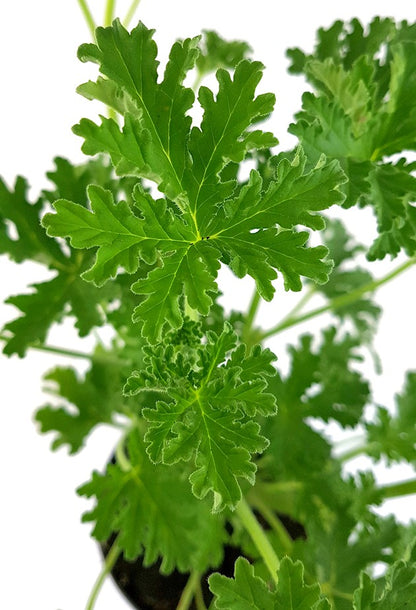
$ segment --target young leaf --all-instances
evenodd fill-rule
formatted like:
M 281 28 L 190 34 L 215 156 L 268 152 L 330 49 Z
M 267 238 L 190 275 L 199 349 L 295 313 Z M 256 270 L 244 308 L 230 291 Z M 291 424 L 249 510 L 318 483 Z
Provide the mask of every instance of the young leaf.
M 214 511 L 219 511 L 227 506 L 234 507 L 241 498 L 240 478 L 245 478 L 253 485 L 256 467 L 251 458 L 253 453 L 262 452 L 269 443 L 260 433 L 260 426 L 251 419 L 257 412 L 267 416 L 275 412 L 275 400 L 273 396 L 265 392 L 267 385 L 266 378 L 275 370 L 269 365 L 274 356 L 268 351 L 257 348 L 246 356 L 243 345 L 234 352 L 236 336 L 227 325 L 220 336 L 208 332 L 206 344 L 201 344 L 200 339 L 191 349 L 185 344 L 179 351 L 173 347 L 171 338 L 168 334 L 163 345 L 154 350 L 149 349 L 145 368 L 134 373 L 127 382 L 125 389 L 127 395 L 157 391 L 163 399 L 156 403 L 155 408 L 143 408 L 143 414 L 150 424 L 145 439 L 148 445 L 147 450 L 153 462 L 171 464 L 182 460 L 195 462 L 195 469 L 190 478 L 194 494 L 201 499 L 212 490 Z M 231 358 L 225 363 L 226 356 L 231 351 Z

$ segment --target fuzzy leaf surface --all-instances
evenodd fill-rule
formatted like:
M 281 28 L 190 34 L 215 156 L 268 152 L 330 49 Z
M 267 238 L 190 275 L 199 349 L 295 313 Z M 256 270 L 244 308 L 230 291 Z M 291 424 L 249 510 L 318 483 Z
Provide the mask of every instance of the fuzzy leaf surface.
M 150 424 L 145 439 L 149 456 L 153 462 L 171 464 L 180 461 L 194 461 L 195 468 L 190 477 L 193 493 L 199 498 L 204 498 L 209 492 L 213 492 L 213 507 L 216 512 L 227 506 L 235 506 L 241 497 L 240 478 L 246 479 L 253 485 L 256 470 L 252 455 L 263 451 L 269 443 L 260 433 L 260 427 L 252 418 L 257 413 L 267 416 L 273 414 L 276 408 L 274 397 L 267 392 L 267 377 L 275 373 L 271 363 L 274 357 L 270 351 L 257 348 L 246 354 L 244 345 L 235 349 L 236 335 L 227 325 L 220 336 L 208 331 L 206 345 L 201 344 L 200 335 L 193 338 L 191 345 L 187 343 L 175 347 L 176 342 L 169 334 L 163 345 L 149 350 L 144 369 L 135 372 L 128 380 L 124 390 L 127 395 L 156 392 L 161 396 L 153 408 L 143 408 L 143 414 Z

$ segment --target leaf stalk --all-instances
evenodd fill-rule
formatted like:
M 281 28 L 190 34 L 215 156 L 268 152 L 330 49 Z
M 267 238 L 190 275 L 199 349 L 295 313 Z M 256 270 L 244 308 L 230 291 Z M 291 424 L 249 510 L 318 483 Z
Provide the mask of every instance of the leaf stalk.
M 193 600 L 196 593 L 197 588 L 200 582 L 200 573 L 195 571 L 191 573 L 186 585 L 182 593 L 181 597 L 177 606 L 176 610 L 188 610 Z
M 141 0 L 133 0 L 133 1 L 130 6 L 123 21 L 124 26 L 127 27 L 130 23 L 139 5 Z
M 95 33 L 96 27 L 97 27 L 89 7 L 86 0 L 78 0 L 79 5 L 90 32 L 93 39 L 95 42 Z
M 341 295 L 335 298 L 330 300 L 328 304 L 324 306 L 316 308 L 302 315 L 288 318 L 286 318 L 274 327 L 261 333 L 260 337 L 262 341 L 275 335 L 289 328 L 328 312 L 333 311 L 345 306 L 352 304 L 366 294 L 374 292 L 381 286 L 387 283 L 402 273 L 415 264 L 416 258 L 412 258 L 407 261 L 381 278 L 370 282 L 346 294 Z
M 244 527 L 249 534 L 252 540 L 264 561 L 275 584 L 279 583 L 277 574 L 280 566 L 280 562 L 265 532 L 259 523 L 249 505 L 244 498 L 239 503 L 235 510 L 236 514 L 240 519 Z
M 86 610 L 93 610 L 94 607 L 105 580 L 110 573 L 116 562 L 121 553 L 121 549 L 118 543 L 118 538 L 116 538 L 112 546 L 105 559 L 103 567 L 94 585 L 86 605 Z

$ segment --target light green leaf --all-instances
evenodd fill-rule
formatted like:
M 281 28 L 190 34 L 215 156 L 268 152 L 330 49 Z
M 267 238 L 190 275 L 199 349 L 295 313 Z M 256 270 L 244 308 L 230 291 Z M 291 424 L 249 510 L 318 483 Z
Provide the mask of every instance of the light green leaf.
M 253 453 L 262 452 L 269 443 L 260 433 L 260 426 L 246 416 L 252 417 L 257 413 L 267 416 L 276 411 L 275 398 L 266 392 L 268 377 L 275 373 L 271 363 L 273 356 L 268 350 L 263 351 L 258 347 L 246 354 L 244 346 L 235 349 L 236 337 L 228 324 L 220 335 L 209 332 L 205 344 L 195 337 L 192 344 L 175 347 L 176 340 L 169 333 L 164 340 L 164 345 L 149 351 L 144 369 L 133 373 L 126 384 L 125 393 L 131 395 L 146 392 L 157 392 L 162 400 L 156 403 L 154 408 L 144 408 L 143 414 L 150 424 L 145 438 L 149 455 L 153 461 L 169 464 L 193 459 L 196 467 L 190 477 L 194 494 L 201 499 L 213 491 L 213 509 L 218 512 L 228 506 L 234 507 L 241 498 L 240 478 L 245 478 L 253 485 L 256 469 L 251 457 Z M 260 361 L 266 367 L 263 371 Z

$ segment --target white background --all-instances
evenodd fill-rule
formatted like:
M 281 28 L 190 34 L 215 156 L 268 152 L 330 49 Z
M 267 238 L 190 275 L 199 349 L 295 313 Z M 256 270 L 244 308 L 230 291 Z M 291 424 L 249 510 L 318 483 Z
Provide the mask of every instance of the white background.
M 9 610 L 81 610 L 101 565 L 95 544 L 88 537 L 89 526 L 79 524 L 80 515 L 87 504 L 73 493 L 78 485 L 88 479 L 93 468 L 100 469 L 111 453 L 116 437 L 111 431 L 99 430 L 90 440 L 86 449 L 78 456 L 69 458 L 64 449 L 52 455 L 49 450 L 49 438 L 39 436 L 31 418 L 35 408 L 47 401 L 39 389 L 42 372 L 58 364 L 69 365 L 67 360 L 32 351 L 25 360 L 1 357 L 2 423 L 0 438 L 1 462 L 1 572 L 0 606 Z M 76 85 L 96 76 L 95 68 L 81 64 L 76 58 L 77 45 L 89 40 L 89 32 L 84 23 L 76 0 L 2 2 L 0 50 L 2 92 L 0 99 L 0 174 L 11 184 L 18 173 L 27 176 L 33 188 L 33 200 L 40 188 L 47 186 L 43 173 L 52 168 L 52 158 L 58 154 L 80 162 L 80 141 L 69 129 L 84 116 L 96 117 L 97 107 L 75 94 Z M 293 142 L 285 133 L 293 112 L 299 108 L 303 84 L 301 78 L 286 75 L 287 61 L 284 54 L 286 48 L 296 45 L 311 51 L 317 27 L 330 25 L 336 18 L 347 19 L 357 16 L 365 23 L 377 14 L 411 21 L 415 19 L 414 2 L 399 0 L 329 2 L 318 0 L 307 2 L 212 0 L 205 2 L 194 0 L 142 0 L 138 15 L 148 27 L 156 28 L 163 59 L 174 38 L 198 34 L 202 28 L 215 29 L 226 38 L 246 39 L 254 49 L 254 56 L 266 65 L 265 79 L 260 89 L 274 91 L 278 98 L 271 127 L 285 148 Z M 390 286 L 380 290 L 378 296 L 385 309 L 377 342 L 384 363 L 384 375 L 374 381 L 376 399 L 383 404 L 390 406 L 394 392 L 400 389 L 405 369 L 414 367 L 414 304 L 416 271 L 412 269 Z M 1 257 L 1 298 L 22 292 L 28 283 L 41 280 L 46 274 L 36 265 L 13 265 Z M 223 284 L 228 293 L 226 304 L 243 308 L 249 297 L 251 283 L 238 281 L 226 274 Z M 266 326 L 275 324 L 293 300 L 283 295 L 279 284 L 276 300 L 261 309 L 259 320 Z M 129 607 L 109 581 L 105 586 L 96 606 L 97 610 L 122 610 Z M 50 343 L 81 349 L 90 343 L 77 339 L 68 324 L 51 332 Z M 375 230 L 371 216 L 362 212 L 350 217 L 361 239 L 368 241 Z M 414 496 L 390 505 L 403 520 L 413 514 L 416 508 Z M 294 334 L 286 333 L 270 344 L 284 362 L 284 344 Z M 14 307 L 1 306 L 0 323 L 17 316 Z M 402 259 L 373 266 L 377 277 L 399 263 Z M 98 23 L 102 20 L 104 0 L 90 1 Z M 124 16 L 128 3 L 120 1 L 118 15 Z M 385 481 L 399 477 L 396 472 L 383 474 Z

